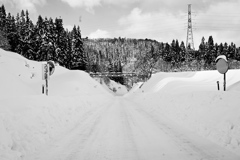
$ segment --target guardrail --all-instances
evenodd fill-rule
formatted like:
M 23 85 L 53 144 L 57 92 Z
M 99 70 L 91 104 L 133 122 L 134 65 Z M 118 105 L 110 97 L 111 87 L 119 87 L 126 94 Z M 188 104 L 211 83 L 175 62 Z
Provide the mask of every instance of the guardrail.
M 90 72 L 90 74 L 89 72 L 90 76 L 95 77 L 133 77 L 144 76 L 148 76 L 144 74 L 140 74 L 133 72 L 129 73 L 119 72 Z

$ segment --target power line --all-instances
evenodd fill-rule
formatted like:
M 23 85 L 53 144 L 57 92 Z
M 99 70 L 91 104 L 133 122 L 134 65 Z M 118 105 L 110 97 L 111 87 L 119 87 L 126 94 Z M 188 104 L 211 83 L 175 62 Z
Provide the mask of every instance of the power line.
M 140 24 L 138 26 L 138 23 L 135 24 L 133 23 L 130 25 L 129 26 L 133 26 L 133 24 L 135 28 L 136 26 L 136 29 L 143 29 L 147 27 L 149 27 L 149 29 L 152 29 L 157 28 L 157 30 L 166 29 L 171 29 L 175 28 L 184 27 L 184 23 L 183 22 L 175 23 L 164 23 L 158 22 L 160 23 L 154 23 L 147 25 L 147 26 L 143 24 L 144 25 Z M 100 28 L 110 30 L 116 30 L 116 26 L 114 25 L 104 25 L 106 26 L 102 26 L 98 27 L 100 26 L 97 27 Z M 125 27 L 129 27 L 127 26 L 129 25 L 125 24 L 121 26 Z M 95 27 L 91 25 L 92 26 L 84 26 L 89 28 L 91 27 Z
M 234 32 L 232 31 L 240 31 L 240 29 L 236 28 L 224 28 L 210 27 L 212 28 L 206 27 L 199 27 L 194 29 L 199 30 L 219 30 L 230 31 Z
M 218 22 L 218 23 L 223 22 L 224 24 L 224 22 L 228 24 L 231 22 L 233 22 L 235 24 L 240 24 L 240 20 L 239 18 L 239 22 L 236 23 L 236 21 L 234 21 L 231 19 L 196 19 L 195 18 L 191 19 L 195 22 L 198 21 L 205 21 Z
M 240 14 L 240 12 L 238 12 L 232 13 L 234 12 L 230 13 L 222 12 L 223 13 L 209 12 L 194 12 L 193 10 L 192 14 L 199 15 L 216 15 L 231 16 L 239 16 Z

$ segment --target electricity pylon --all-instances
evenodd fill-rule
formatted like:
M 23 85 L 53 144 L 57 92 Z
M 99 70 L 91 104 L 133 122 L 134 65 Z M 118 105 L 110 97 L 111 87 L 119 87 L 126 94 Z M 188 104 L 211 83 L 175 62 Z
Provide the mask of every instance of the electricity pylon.
M 187 34 L 186 47 L 188 51 L 188 47 L 190 44 L 190 48 L 194 50 L 194 44 L 193 37 L 192 26 L 191 11 L 191 4 L 188 4 L 188 19 Z

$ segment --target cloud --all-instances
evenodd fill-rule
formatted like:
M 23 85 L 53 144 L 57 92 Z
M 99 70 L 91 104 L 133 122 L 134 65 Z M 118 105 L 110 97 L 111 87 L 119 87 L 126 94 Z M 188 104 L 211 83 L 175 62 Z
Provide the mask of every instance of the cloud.
M 69 31 L 72 31 L 74 26 L 72 25 L 63 25 L 64 28 Z
M 186 45 L 187 29 L 187 4 L 185 4 L 185 10 L 175 9 L 177 11 L 172 11 L 166 12 L 167 8 L 160 10 L 147 11 L 142 8 L 138 7 L 133 9 L 128 15 L 121 17 L 118 21 L 120 28 L 114 35 L 117 36 L 133 38 L 140 38 L 144 39 L 147 38 L 151 39 L 155 39 L 161 42 L 166 42 L 171 43 L 173 39 L 177 39 L 184 42 Z M 195 6 L 192 5 L 192 17 L 193 31 L 194 45 L 197 50 L 203 36 L 205 37 L 205 41 L 208 41 L 209 36 L 213 36 L 214 42 L 219 44 L 227 42 L 229 45 L 232 41 L 238 46 L 240 46 L 240 40 L 239 36 L 240 26 L 240 20 L 239 13 L 240 0 L 220 1 L 212 6 L 213 1 L 208 1 L 202 2 L 202 9 L 195 10 Z M 164 6 L 171 2 L 164 2 Z M 210 6 L 204 7 L 207 3 Z
M 98 29 L 97 31 L 90 33 L 88 37 L 92 39 L 97 38 L 107 38 L 111 37 L 109 32 L 107 31 L 102 30 Z
M 122 29 L 118 31 L 118 34 L 124 36 L 124 37 L 139 38 L 145 39 L 146 38 L 155 39 L 164 42 L 173 40 L 173 38 L 183 38 L 185 34 L 183 34 L 184 28 L 184 14 L 181 14 L 177 16 L 171 14 L 159 12 L 150 12 L 144 13 L 141 9 L 137 8 L 134 8 L 129 15 L 121 18 L 118 22 Z
M 140 0 L 120 0 L 122 1 L 118 0 L 102 0 L 102 2 L 106 4 L 110 4 L 118 6 L 122 6 L 126 7 L 128 5 L 135 4 L 133 3 L 140 2 Z
M 149 0 L 147 1 L 141 0 L 140 3 L 139 7 L 144 11 L 153 11 L 155 10 L 169 12 L 173 13 L 186 12 L 188 3 L 189 4 L 193 4 L 191 5 L 193 6 L 195 11 L 203 11 L 208 10 L 209 7 L 214 6 L 220 3 L 225 2 L 230 3 L 234 3 L 240 0 L 181 0 L 175 1 L 177 0 Z
M 36 14 L 37 12 L 36 5 L 42 6 L 46 4 L 46 0 L 0 0 L 0 2 L 7 3 L 9 3 L 11 6 L 20 10 L 28 10 L 28 11 L 32 13 L 30 14 Z
M 195 30 L 195 35 L 199 37 L 204 34 L 205 40 L 206 42 L 211 34 L 212 35 L 215 43 L 223 43 L 227 42 L 229 44 L 232 42 L 240 46 L 240 37 L 235 35 L 239 35 L 240 29 L 240 18 L 239 13 L 240 0 L 236 1 L 226 1 L 211 6 L 204 12 L 198 12 L 194 18 L 193 19 L 195 24 L 196 32 Z
M 93 7 L 94 8 L 95 6 L 99 6 L 101 1 L 102 0 L 61 0 L 66 3 L 70 6 L 74 8 L 79 7 L 84 7 L 82 8 L 86 7 L 86 10 L 92 13 L 94 13 Z
M 78 7 L 85 8 L 88 12 L 93 13 L 94 13 L 94 7 L 101 6 L 105 5 L 103 4 L 107 4 L 114 5 L 120 7 L 124 6 L 125 7 L 129 5 L 130 4 L 132 4 L 139 1 L 140 0 L 124 0 L 118 1 L 120 0 L 60 0 L 66 3 L 70 6 L 74 8 Z
M 218 4 L 223 2 L 232 3 L 239 1 L 240 0 L 188 0 L 178 0 L 180 1 L 172 0 L 124 0 L 76 0 L 61 0 L 69 5 L 74 8 L 79 7 L 85 8 L 88 12 L 94 13 L 94 8 L 100 6 L 109 5 L 113 5 L 119 7 L 131 7 L 134 3 L 136 8 L 137 5 L 142 11 L 160 11 L 169 12 L 174 14 L 178 14 L 180 12 L 186 12 L 187 8 L 187 4 L 192 4 L 192 6 L 194 6 L 195 11 L 201 11 L 208 10 L 209 7 L 214 6 Z

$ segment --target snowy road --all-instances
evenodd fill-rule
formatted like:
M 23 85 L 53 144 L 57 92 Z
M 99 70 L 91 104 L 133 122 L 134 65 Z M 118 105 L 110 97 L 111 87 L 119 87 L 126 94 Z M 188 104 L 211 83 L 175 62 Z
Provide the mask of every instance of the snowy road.
M 175 124 L 162 115 L 157 115 L 153 112 L 148 112 L 144 110 L 144 107 L 129 100 L 123 97 L 115 97 L 110 103 L 102 106 L 89 112 L 83 116 L 76 127 L 63 136 L 58 138 L 55 142 L 50 142 L 48 146 L 32 155 L 26 159 L 45 160 L 113 160 L 133 160 L 137 159 L 144 160 L 212 160 L 239 160 L 239 157 L 212 143 Z

